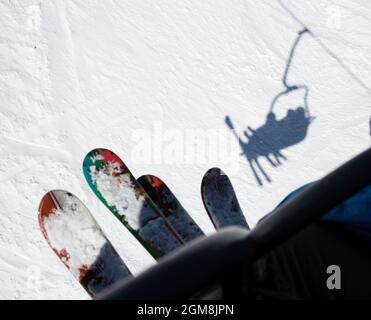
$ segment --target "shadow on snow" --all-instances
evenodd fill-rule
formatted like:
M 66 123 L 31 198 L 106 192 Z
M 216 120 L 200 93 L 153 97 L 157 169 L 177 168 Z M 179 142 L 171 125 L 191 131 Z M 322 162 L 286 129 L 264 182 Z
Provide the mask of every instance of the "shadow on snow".
M 281 165 L 286 158 L 281 151 L 286 148 L 299 143 L 305 139 L 310 124 L 314 118 L 310 114 L 308 104 L 309 87 L 305 85 L 292 85 L 288 84 L 287 79 L 295 52 L 300 40 L 305 34 L 311 32 L 305 28 L 299 32 L 295 40 L 291 49 L 282 80 L 283 90 L 273 97 L 269 111 L 266 117 L 265 123 L 258 128 L 254 129 L 249 126 L 243 131 L 243 139 L 238 135 L 229 116 L 226 116 L 225 121 L 228 126 L 236 137 L 242 149 L 242 153 L 246 158 L 255 177 L 258 184 L 263 185 L 262 177 L 268 182 L 272 181 L 262 166 L 259 161 L 259 157 L 263 157 L 274 167 Z M 274 110 L 281 98 L 296 94 L 301 92 L 302 101 L 293 109 L 289 108 L 284 118 L 278 120 Z

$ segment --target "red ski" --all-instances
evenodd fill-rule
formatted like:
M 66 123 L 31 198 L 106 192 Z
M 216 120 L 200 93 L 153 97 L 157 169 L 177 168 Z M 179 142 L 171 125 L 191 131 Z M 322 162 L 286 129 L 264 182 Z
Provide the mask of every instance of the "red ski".
M 88 293 L 94 298 L 105 289 L 118 281 L 132 275 L 129 270 L 109 241 L 85 205 L 75 196 L 67 191 L 59 190 L 55 190 L 47 193 L 42 199 L 39 207 L 38 218 L 40 227 L 43 234 L 50 246 L 59 258 L 81 284 Z

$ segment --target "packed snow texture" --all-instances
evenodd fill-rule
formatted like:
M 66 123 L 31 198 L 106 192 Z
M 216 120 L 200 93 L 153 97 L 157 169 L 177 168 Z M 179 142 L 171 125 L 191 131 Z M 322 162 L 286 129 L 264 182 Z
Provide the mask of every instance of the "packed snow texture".
M 131 271 L 136 274 L 156 262 L 117 221 L 99 201 L 85 182 L 81 169 L 82 160 L 91 149 L 103 147 L 113 150 L 122 158 L 136 177 L 150 173 L 162 178 L 206 234 L 214 231 L 204 209 L 200 195 L 200 183 L 205 172 L 212 167 L 221 167 L 230 178 L 247 221 L 252 226 L 294 188 L 319 178 L 370 145 L 371 77 L 371 3 L 367 0 L 272 1 L 228 0 L 97 1 L 67 0 L 0 0 L 0 183 L 0 299 L 83 299 L 90 298 L 49 247 L 38 227 L 37 212 L 40 199 L 50 189 L 66 189 L 77 195 L 90 210 Z M 210 138 L 206 141 L 194 141 L 193 133 Z M 215 146 L 216 137 L 225 137 L 226 143 Z M 311 117 L 301 111 L 306 105 Z M 292 124 L 293 128 L 283 128 L 282 123 Z M 299 34 L 306 27 L 312 31 Z M 236 130 L 229 129 L 232 122 Z

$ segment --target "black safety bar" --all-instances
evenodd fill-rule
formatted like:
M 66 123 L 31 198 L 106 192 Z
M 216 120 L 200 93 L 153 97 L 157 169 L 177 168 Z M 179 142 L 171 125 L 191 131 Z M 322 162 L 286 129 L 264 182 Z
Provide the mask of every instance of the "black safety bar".
M 197 239 L 163 258 L 155 265 L 134 278 L 120 282 L 105 291 L 99 299 L 146 299 L 150 300 L 171 299 L 186 299 L 206 288 L 218 282 L 228 274 L 239 268 L 242 264 L 251 263 L 255 261 L 270 250 L 276 247 L 333 208 L 371 183 L 371 148 L 370 148 L 344 164 L 326 176 L 308 186 L 300 193 L 277 208 L 250 231 L 240 227 L 232 227 L 226 228 L 210 236 Z

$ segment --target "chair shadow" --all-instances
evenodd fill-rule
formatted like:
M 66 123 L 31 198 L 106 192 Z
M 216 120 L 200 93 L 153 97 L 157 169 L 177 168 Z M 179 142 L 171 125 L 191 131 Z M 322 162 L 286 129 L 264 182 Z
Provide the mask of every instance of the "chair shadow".
M 274 167 L 281 165 L 283 161 L 288 159 L 280 152 L 284 149 L 299 143 L 305 139 L 310 125 L 314 118 L 310 115 L 308 103 L 309 87 L 304 84 L 289 85 L 287 77 L 295 54 L 295 51 L 302 37 L 311 31 L 305 28 L 298 33 L 290 51 L 282 79 L 284 89 L 273 97 L 270 105 L 270 109 L 266 117 L 264 124 L 254 130 L 249 125 L 243 133 L 243 138 L 239 136 L 235 130 L 232 120 L 229 116 L 225 116 L 225 121 L 228 127 L 232 130 L 238 141 L 242 150 L 241 155 L 245 156 L 259 186 L 263 185 L 263 178 L 270 183 L 271 179 L 262 166 L 259 161 L 260 156 L 264 158 Z M 281 98 L 290 96 L 298 93 L 302 93 L 302 100 L 293 108 L 288 108 L 286 115 L 281 119 L 277 120 L 275 109 Z

